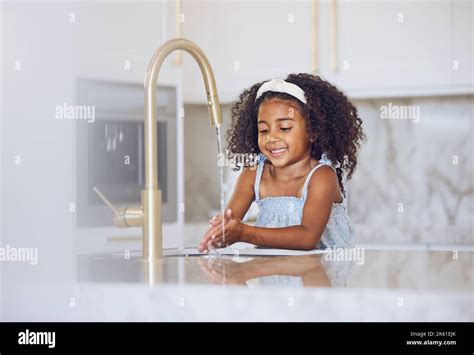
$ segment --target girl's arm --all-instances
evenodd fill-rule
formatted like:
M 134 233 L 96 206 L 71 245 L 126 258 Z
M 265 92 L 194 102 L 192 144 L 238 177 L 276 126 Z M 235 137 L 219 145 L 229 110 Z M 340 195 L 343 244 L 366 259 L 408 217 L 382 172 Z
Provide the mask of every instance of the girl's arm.
M 310 250 L 316 247 L 324 231 L 330 215 L 333 203 L 336 197 L 338 180 L 335 171 L 327 166 L 323 166 L 315 171 L 309 182 L 307 196 L 304 207 L 301 225 L 295 226 L 275 228 L 258 227 L 242 224 L 240 241 L 246 242 L 258 245 L 276 248 Z
M 253 201 L 255 193 L 254 192 L 254 185 L 256 174 L 256 168 L 252 169 L 246 167 L 239 176 L 236 183 L 234 190 L 231 197 L 228 202 L 226 209 L 230 209 L 233 211 L 235 218 L 243 219 L 245 215 L 250 207 Z

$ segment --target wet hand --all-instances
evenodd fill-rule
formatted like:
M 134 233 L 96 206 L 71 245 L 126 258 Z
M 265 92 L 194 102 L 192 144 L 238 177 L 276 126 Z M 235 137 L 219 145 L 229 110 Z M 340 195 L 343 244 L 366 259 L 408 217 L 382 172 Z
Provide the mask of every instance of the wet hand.
M 222 215 L 218 214 L 213 217 L 213 218 L 209 220 L 209 228 L 208 230 L 203 237 L 197 249 L 201 252 L 208 251 L 211 247 L 212 249 L 212 244 L 211 242 L 217 230 L 222 229 Z M 224 224 L 228 223 L 228 218 L 224 214 Z
M 200 252 L 208 251 L 211 248 L 227 246 L 239 241 L 242 233 L 243 224 L 241 220 L 235 217 L 231 209 L 228 208 L 224 216 L 224 229 L 222 226 L 222 219 L 220 215 L 215 216 L 210 222 L 210 229 L 207 231 L 198 247 Z

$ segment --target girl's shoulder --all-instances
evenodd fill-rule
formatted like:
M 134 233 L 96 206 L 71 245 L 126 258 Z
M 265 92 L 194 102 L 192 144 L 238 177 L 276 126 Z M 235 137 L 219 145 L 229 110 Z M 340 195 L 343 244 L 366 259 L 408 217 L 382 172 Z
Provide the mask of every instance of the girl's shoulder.
M 257 174 L 257 164 L 255 164 L 253 165 L 247 166 L 243 168 L 241 173 L 240 175 L 240 179 L 246 182 L 248 182 L 252 184 L 252 186 L 254 182 Z
M 317 168 L 307 180 L 306 185 L 306 196 L 310 193 L 321 196 L 328 195 L 334 196 L 334 203 L 342 203 L 343 197 L 339 184 L 339 182 L 336 171 L 335 171 L 333 166 L 323 163 L 319 163 Z

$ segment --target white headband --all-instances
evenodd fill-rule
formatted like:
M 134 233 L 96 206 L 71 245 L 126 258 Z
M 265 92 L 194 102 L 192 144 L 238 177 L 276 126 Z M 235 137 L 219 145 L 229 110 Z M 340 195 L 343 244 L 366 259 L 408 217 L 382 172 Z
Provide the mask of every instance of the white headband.
M 282 79 L 272 79 L 262 84 L 257 92 L 256 96 L 255 101 L 264 93 L 268 91 L 286 93 L 296 98 L 305 104 L 307 103 L 304 91 L 298 86 L 294 84 L 287 82 Z

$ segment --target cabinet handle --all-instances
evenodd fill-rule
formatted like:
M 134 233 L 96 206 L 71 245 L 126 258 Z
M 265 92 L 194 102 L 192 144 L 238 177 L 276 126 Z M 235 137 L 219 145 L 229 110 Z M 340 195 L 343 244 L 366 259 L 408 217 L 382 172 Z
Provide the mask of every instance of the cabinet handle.
M 330 38 L 331 47 L 330 56 L 331 68 L 335 73 L 338 69 L 338 65 L 337 36 L 337 0 L 331 0 L 331 16 L 330 14 L 331 19 Z
M 319 74 L 319 43 L 318 39 L 319 33 L 318 34 L 319 26 L 319 7 L 318 0 L 312 0 L 312 34 L 311 38 L 312 52 L 312 68 L 313 74 Z

